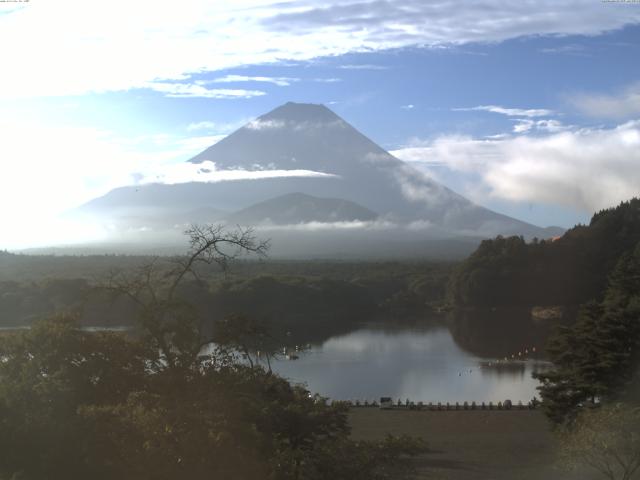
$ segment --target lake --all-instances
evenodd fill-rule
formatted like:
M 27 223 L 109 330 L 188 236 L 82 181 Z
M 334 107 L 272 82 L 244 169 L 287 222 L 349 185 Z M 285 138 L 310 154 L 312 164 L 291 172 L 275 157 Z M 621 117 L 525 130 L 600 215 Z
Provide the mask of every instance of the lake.
M 431 327 L 411 327 L 385 328 L 370 326 L 342 335 L 333 337 L 300 354 L 297 360 L 279 360 L 273 363 L 273 369 L 286 378 L 296 383 L 305 383 L 310 391 L 333 399 L 370 401 L 385 396 L 418 402 L 496 402 L 508 399 L 525 403 L 537 395 L 536 388 L 538 382 L 531 377 L 532 372 L 549 367 L 547 362 L 532 358 L 522 361 L 496 362 L 496 358 L 477 356 L 461 348 L 454 340 L 448 328 L 443 326 Z

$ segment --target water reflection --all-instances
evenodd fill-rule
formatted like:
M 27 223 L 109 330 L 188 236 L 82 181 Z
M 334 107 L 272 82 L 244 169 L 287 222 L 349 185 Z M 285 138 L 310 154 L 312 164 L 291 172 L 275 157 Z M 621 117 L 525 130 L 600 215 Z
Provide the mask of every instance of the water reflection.
M 498 359 L 490 356 L 478 356 L 464 350 L 454 341 L 449 329 L 443 326 L 424 328 L 414 327 L 410 328 L 384 329 L 369 327 L 329 339 L 301 355 L 297 361 L 275 361 L 274 370 L 295 382 L 306 383 L 311 391 L 336 399 L 351 399 L 370 400 L 383 396 L 427 402 L 495 402 L 508 400 L 528 402 L 536 393 L 537 382 L 531 378 L 531 372 L 545 366 L 540 360 L 530 359 L 504 364 L 500 367 L 487 364 Z
M 513 359 L 518 360 L 519 354 L 532 358 L 541 358 L 544 344 L 554 326 L 554 323 L 532 321 L 530 309 L 504 308 L 490 309 L 458 310 L 449 315 L 448 322 L 453 337 L 458 345 L 467 350 L 481 356 Z M 525 355 L 525 349 L 530 351 Z

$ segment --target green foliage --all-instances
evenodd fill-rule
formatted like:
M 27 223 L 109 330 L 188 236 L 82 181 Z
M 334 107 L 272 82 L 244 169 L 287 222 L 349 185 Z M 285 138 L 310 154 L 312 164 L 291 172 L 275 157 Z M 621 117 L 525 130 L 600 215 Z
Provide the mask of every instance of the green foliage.
M 253 479 L 388 478 L 389 468 L 397 469 L 401 457 L 422 453 L 422 444 L 404 439 L 389 439 L 383 444 L 350 441 L 345 405 L 328 405 L 324 400 L 258 366 L 238 362 L 229 347 L 247 352 L 264 343 L 267 328 L 242 316 L 231 317 L 216 331 L 225 348 L 202 349 L 211 340 L 204 334 L 196 306 L 189 302 L 184 279 L 188 274 L 200 278 L 195 266 L 201 263 L 226 266 L 228 260 L 243 252 L 263 253 L 267 243 L 256 242 L 250 230 L 227 232 L 220 226 L 192 227 L 189 231 L 191 249 L 188 256 L 176 259 L 169 272 L 152 262 L 128 275 L 113 275 L 104 289 L 129 299 L 137 306 L 139 328 L 134 339 L 121 334 L 88 332 L 79 328 L 75 320 L 59 317 L 37 323 L 31 329 L 9 333 L 0 338 L 0 478 L 44 479 L 155 480 L 190 478 Z M 257 288 L 270 290 L 270 280 L 260 280 Z
M 537 374 L 542 383 L 540 390 L 545 410 L 550 419 L 556 424 L 571 423 L 583 404 L 607 401 L 622 393 L 638 374 L 640 355 L 640 242 L 633 251 L 622 255 L 610 278 L 604 299 L 600 304 L 590 303 L 583 307 L 575 324 L 570 327 L 562 327 L 549 342 L 548 351 L 554 366 L 552 370 Z
M 387 321 L 422 318 L 433 313 L 432 306 L 442 303 L 450 268 L 448 264 L 359 263 L 269 262 L 238 262 L 226 279 L 206 265 L 198 265 L 200 280 L 186 278 L 175 292 L 194 309 L 199 318 L 207 321 L 209 330 L 213 321 L 237 313 L 262 321 L 281 338 L 288 330 L 295 336 L 291 340 L 298 344 L 318 341 L 343 332 L 359 322 L 376 318 Z M 27 282 L 0 282 L 0 326 L 30 325 L 35 319 L 61 313 L 75 313 L 83 325 L 106 326 L 133 326 L 137 320 L 138 314 L 135 303 L 125 295 L 115 296 L 85 279 L 62 278 Z M 131 258 L 127 268 L 120 266 L 121 257 L 113 257 L 113 267 L 124 274 L 136 271 L 136 267 L 144 258 Z M 155 260 L 158 273 L 170 273 L 172 266 L 167 257 Z M 82 259 L 69 257 L 69 271 L 65 275 L 84 272 L 78 265 Z M 17 255 L 27 266 L 34 259 Z M 95 257 L 87 257 L 83 260 L 90 266 L 95 261 Z M 106 263 L 105 272 L 111 268 Z
M 69 478 L 81 478 L 85 474 L 94 478 L 89 460 L 87 426 L 78 414 L 78 408 L 83 405 L 95 405 L 114 404 L 125 401 L 132 387 L 145 389 L 147 364 L 154 360 L 154 354 L 143 346 L 114 333 L 88 333 L 77 329 L 73 321 L 62 316 L 47 322 L 39 323 L 29 330 L 0 337 L 0 448 L 2 452 L 0 471 L 9 478 L 16 472 L 22 472 L 29 478 L 57 478 L 51 472 L 62 472 Z
M 218 478 L 239 479 L 391 478 L 385 475 L 405 456 L 422 452 L 421 443 L 391 438 L 383 444 L 350 441 L 345 406 L 327 404 L 322 398 L 310 396 L 308 391 L 262 369 L 240 365 L 222 351 L 196 358 L 191 365 L 170 366 L 158 360 L 158 351 L 140 340 L 134 340 L 119 334 L 81 331 L 69 318 L 56 318 L 39 323 L 29 330 L 0 337 L 0 450 L 0 477 L 35 479 L 55 478 L 134 479 Z
M 640 199 L 635 198 L 614 208 L 599 212 L 593 216 L 589 226 L 576 226 L 559 239 L 525 242 L 521 237 L 499 238 L 484 241 L 472 255 L 455 269 L 449 284 L 447 296 L 450 303 L 459 306 L 485 306 L 579 305 L 593 299 L 601 299 L 606 286 L 606 279 L 622 254 L 631 249 L 640 241 Z
M 487 306 L 520 304 L 524 299 L 525 292 L 520 291 L 522 280 L 521 276 L 527 272 L 527 265 L 529 261 L 529 251 L 523 237 L 513 237 L 505 238 L 500 236 L 493 240 L 484 240 L 471 256 L 457 268 L 451 278 L 449 286 L 449 300 L 456 305 L 466 305 Z

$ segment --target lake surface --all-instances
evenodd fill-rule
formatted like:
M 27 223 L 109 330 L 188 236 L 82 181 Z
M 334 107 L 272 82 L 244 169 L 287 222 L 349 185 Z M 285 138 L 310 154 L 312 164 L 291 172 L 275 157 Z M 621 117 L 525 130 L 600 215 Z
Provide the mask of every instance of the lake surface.
M 331 338 L 301 354 L 299 360 L 279 360 L 273 363 L 274 370 L 295 383 L 305 383 L 310 391 L 333 399 L 371 401 L 382 396 L 428 402 L 496 402 L 508 399 L 525 403 L 537 395 L 536 387 L 539 383 L 531 377 L 532 372 L 549 367 L 546 362 L 532 359 L 517 362 L 497 363 L 495 358 L 480 357 L 466 351 L 456 344 L 448 328 L 444 327 L 418 328 L 388 328 L 366 327 L 347 334 Z

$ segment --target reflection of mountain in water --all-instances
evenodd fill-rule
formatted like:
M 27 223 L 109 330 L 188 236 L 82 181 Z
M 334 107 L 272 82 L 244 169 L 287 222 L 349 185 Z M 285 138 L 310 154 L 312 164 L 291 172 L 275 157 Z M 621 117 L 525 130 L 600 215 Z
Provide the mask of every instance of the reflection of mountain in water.
M 529 309 L 509 308 L 499 308 L 495 309 L 475 309 L 457 310 L 451 313 L 448 319 L 449 328 L 456 343 L 462 348 L 482 357 L 515 360 L 527 358 L 532 359 L 539 359 L 543 357 L 544 351 L 544 345 L 555 324 L 551 322 L 537 322 L 532 319 Z

